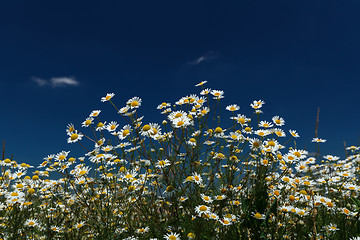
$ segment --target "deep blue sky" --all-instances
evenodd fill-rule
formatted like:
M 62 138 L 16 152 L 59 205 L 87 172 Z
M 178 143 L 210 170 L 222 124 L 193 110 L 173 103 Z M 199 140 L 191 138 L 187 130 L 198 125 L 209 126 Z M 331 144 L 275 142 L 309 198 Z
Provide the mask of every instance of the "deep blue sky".
M 5 140 L 7 156 L 13 153 L 16 161 L 38 165 L 46 155 L 64 150 L 80 149 L 80 145 L 67 145 L 65 129 L 68 123 L 74 123 L 78 128 L 92 110 L 101 109 L 108 114 L 107 120 L 119 120 L 110 105 L 99 102 L 100 98 L 110 91 L 116 94 L 114 101 L 121 107 L 130 97 L 137 96 L 143 98 L 143 106 L 140 111 L 145 117 L 144 122 L 162 122 L 162 116 L 155 107 L 163 101 L 175 101 L 188 94 L 198 92 L 194 85 L 202 80 L 208 80 L 207 88 L 225 90 L 224 108 L 227 104 L 237 103 L 241 108 L 241 112 L 250 115 L 251 111 L 249 104 L 256 99 L 263 99 L 266 103 L 263 109 L 268 120 L 275 115 L 281 115 L 286 121 L 285 129 L 296 129 L 311 152 L 310 142 L 314 135 L 317 108 L 320 107 L 319 136 L 328 140 L 323 147 L 323 154 L 343 155 L 343 140 L 349 145 L 359 145 L 360 135 L 359 115 L 360 43 L 360 2 L 356 0 L 290 1 L 263 1 L 247 0 L 225 1 L 54 1 L 13 1 L 0 2 L 0 97 L 1 111 L 0 138 Z M 70 78 L 80 84 L 61 86 L 50 83 L 59 78 Z

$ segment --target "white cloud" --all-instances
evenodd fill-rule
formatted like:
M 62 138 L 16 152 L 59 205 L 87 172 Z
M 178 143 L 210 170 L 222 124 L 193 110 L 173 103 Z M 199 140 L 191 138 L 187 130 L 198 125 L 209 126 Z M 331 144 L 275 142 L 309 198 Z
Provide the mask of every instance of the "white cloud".
M 80 82 L 76 81 L 74 77 L 57 77 L 55 78 L 51 78 L 50 81 L 52 85 L 52 87 L 60 87 L 68 85 L 75 86 L 79 85 L 79 83 Z
M 207 58 L 204 56 L 202 56 L 200 57 L 195 60 L 189 63 L 195 65 L 200 63 L 206 60 Z
M 31 80 L 32 80 L 40 87 L 42 87 L 48 85 L 54 88 L 58 87 L 71 86 L 75 86 L 79 85 L 79 82 L 73 77 L 54 77 L 49 79 L 51 80 L 41 79 L 43 78 L 32 77 Z
M 43 86 L 47 85 L 48 82 L 46 82 L 48 81 L 40 78 L 32 77 L 31 79 L 38 84 L 38 86 L 42 87 Z
M 199 57 L 192 61 L 188 62 L 188 64 L 192 65 L 196 65 L 201 63 L 205 61 L 211 60 L 216 58 L 215 53 L 213 52 L 209 52 L 205 54 L 204 55 Z

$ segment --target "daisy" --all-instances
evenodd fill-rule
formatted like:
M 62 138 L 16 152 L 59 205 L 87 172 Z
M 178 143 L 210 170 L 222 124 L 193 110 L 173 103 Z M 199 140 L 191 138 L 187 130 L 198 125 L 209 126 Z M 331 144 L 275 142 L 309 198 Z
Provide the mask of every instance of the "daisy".
M 168 233 L 170 234 L 165 234 L 164 237 L 164 239 L 169 240 L 180 240 L 180 234 L 179 234 L 172 232 Z
M 166 160 L 159 160 L 156 164 L 155 166 L 159 168 L 164 168 L 170 165 L 171 165 L 169 160 L 165 159 Z
M 30 227 L 38 227 L 39 225 L 39 224 L 37 220 L 33 218 L 29 218 L 31 219 L 26 220 L 24 224 L 25 226 Z
M 232 220 L 227 218 L 225 218 L 218 221 L 222 224 L 222 225 L 227 226 L 232 224 Z
M 218 100 L 225 97 L 223 95 L 224 93 L 225 92 L 218 90 L 211 90 L 210 94 L 211 93 L 214 97 L 213 98 Z
M 245 115 L 238 114 L 236 117 L 232 117 L 229 119 L 232 119 L 236 121 L 238 121 L 236 122 L 242 125 L 242 126 L 246 126 L 248 124 L 246 123 L 250 121 L 249 117 L 248 119 Z
M 111 121 L 106 127 L 106 129 L 110 132 L 111 132 L 115 131 L 118 126 L 119 126 L 117 122 L 113 121 Z
M 187 142 L 188 145 L 192 146 L 196 146 L 196 139 L 194 138 L 190 138 Z
M 331 223 L 323 228 L 327 229 L 326 230 L 330 231 L 330 232 L 339 230 L 339 227 L 338 229 L 336 224 L 334 224 Z
M 161 109 L 166 108 L 171 106 L 171 104 L 169 103 L 164 102 L 156 107 L 158 108 L 156 109 Z
M 78 229 L 84 226 L 85 225 L 85 221 L 80 221 L 82 222 L 79 222 L 74 225 L 75 229 Z
M 198 110 L 197 116 L 200 117 L 204 116 L 211 111 L 210 110 L 208 107 L 204 107 L 204 108 Z
M 210 90 L 212 89 L 208 88 L 203 90 L 200 92 L 200 95 L 207 95 L 212 91 Z
M 96 126 L 96 130 L 95 128 L 96 131 L 101 131 L 105 129 L 106 127 L 106 120 L 103 124 L 103 122 L 98 122 Z
M 244 127 L 246 128 L 242 129 L 242 132 L 246 134 L 252 134 L 252 130 L 253 132 L 252 127 Z
M 53 231 L 57 232 L 61 232 L 63 228 L 56 226 L 52 226 L 49 228 Z
M 238 105 L 234 104 L 232 105 L 230 105 L 226 107 L 226 110 L 234 112 L 235 111 L 239 110 L 240 108 Z
M 195 211 L 198 215 L 200 217 L 204 214 L 209 214 L 210 212 L 210 208 L 208 206 L 204 205 L 199 205 L 195 207 Z
M 66 158 L 70 152 L 71 151 L 63 151 L 55 155 L 55 159 L 58 161 L 62 161 L 66 159 Z
M 130 108 L 129 106 L 124 106 L 126 107 L 122 107 L 118 112 L 120 114 L 126 114 Z
M 125 125 L 117 134 L 118 137 L 122 140 L 126 138 L 126 137 L 130 135 L 131 127 L 130 125 Z
M 269 122 L 265 121 L 261 121 L 259 124 L 259 127 L 270 128 L 268 127 L 273 127 L 273 124 Z
M 233 140 L 242 140 L 243 138 L 242 134 L 240 133 L 242 132 L 230 132 L 229 138 Z
M 274 116 L 272 119 L 272 120 L 276 126 L 283 126 L 285 123 L 284 119 L 278 116 Z
M 194 182 L 198 184 L 201 184 L 202 183 L 202 179 L 201 175 L 195 172 L 195 174 L 194 172 L 192 176 L 191 176 Z
M 289 130 L 289 131 L 292 136 L 293 137 L 298 138 L 299 136 L 299 134 L 295 131 L 297 130 Z
M 108 93 L 106 96 L 101 98 L 101 102 L 109 101 L 115 94 L 113 93 Z
M 201 194 L 201 196 L 202 200 L 206 202 L 206 203 L 210 203 L 214 200 L 210 199 L 212 198 L 204 194 Z
M 92 123 L 93 125 L 93 117 L 89 117 L 83 122 L 82 123 L 82 127 L 89 127 Z
M 67 135 L 71 136 L 67 139 L 68 144 L 69 143 L 73 143 L 78 141 L 82 139 L 83 135 L 84 134 L 82 134 L 76 130 L 72 133 Z
M 253 213 L 253 217 L 257 219 L 265 219 L 265 215 L 260 213 Z
M 186 127 L 190 125 L 191 123 L 191 119 L 189 117 L 185 116 L 178 118 L 176 118 L 172 121 L 172 125 L 176 128 Z
M 264 137 L 272 133 L 271 132 L 271 131 L 264 129 L 265 130 L 260 129 L 258 131 L 257 129 L 254 133 L 259 136 L 262 137 Z
M 175 111 L 170 114 L 169 113 L 168 119 L 172 121 L 176 119 L 177 118 L 183 117 L 188 115 L 187 114 L 186 112 L 179 110 L 181 111 Z
M 69 136 L 70 135 L 75 131 L 74 125 L 71 123 L 67 125 L 66 132 Z
M 131 109 L 135 108 L 139 108 L 141 105 L 142 100 L 141 99 L 137 97 L 132 97 L 134 98 L 129 99 L 126 104 L 129 106 L 130 106 Z
M 277 128 L 275 128 L 271 130 L 273 134 L 274 132 L 277 136 L 278 137 L 285 137 L 286 136 L 285 132 L 281 129 Z
M 149 227 L 144 227 L 146 228 L 141 228 L 136 230 L 137 233 L 140 234 L 144 234 L 148 232 L 149 232 Z
M 257 100 L 253 101 L 254 102 L 249 105 L 254 109 L 260 109 L 265 102 L 261 100 L 255 101 Z
M 100 114 L 101 110 L 95 110 L 91 112 L 89 116 L 90 117 L 96 117 Z
M 327 141 L 324 139 L 318 138 L 314 138 L 313 137 L 312 142 L 315 142 L 320 143 L 321 142 L 322 143 Z
M 208 82 L 204 80 L 203 81 L 195 85 L 197 88 L 197 86 L 201 86 L 205 84 L 206 83 Z

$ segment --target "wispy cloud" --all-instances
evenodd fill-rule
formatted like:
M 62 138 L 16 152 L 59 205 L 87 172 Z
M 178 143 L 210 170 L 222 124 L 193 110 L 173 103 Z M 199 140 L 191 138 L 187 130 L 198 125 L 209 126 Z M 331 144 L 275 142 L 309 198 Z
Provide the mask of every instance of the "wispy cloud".
M 192 61 L 188 62 L 188 64 L 192 65 L 196 65 L 201 63 L 205 61 L 211 60 L 216 58 L 216 57 L 215 53 L 211 51 L 212 52 L 209 52 L 197 58 Z
M 34 77 L 32 77 L 31 80 L 35 82 L 39 87 L 48 86 L 50 86 L 54 88 L 59 87 L 71 86 L 75 86 L 79 85 L 79 82 L 73 77 L 55 77 L 51 78 L 48 80 L 40 78 Z
M 46 85 L 47 84 L 47 80 L 42 79 L 40 78 L 32 77 L 31 79 L 39 85 L 37 86 L 40 86 L 41 87 Z

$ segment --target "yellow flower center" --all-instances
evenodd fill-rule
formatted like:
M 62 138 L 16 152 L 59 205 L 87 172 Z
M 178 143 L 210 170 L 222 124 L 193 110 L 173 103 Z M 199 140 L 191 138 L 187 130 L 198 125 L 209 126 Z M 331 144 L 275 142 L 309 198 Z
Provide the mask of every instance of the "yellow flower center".
M 89 126 L 91 124 L 91 120 L 86 120 L 85 123 L 85 125 Z
M 152 127 L 152 131 L 151 135 L 156 135 L 158 133 L 157 129 L 153 128 Z
M 196 143 L 196 140 L 194 138 L 190 138 L 189 141 L 195 143 Z
M 132 107 L 135 107 L 139 105 L 140 104 L 136 101 L 132 101 L 131 104 Z
M 128 135 L 129 134 L 129 130 L 127 129 L 125 129 L 122 134 L 123 136 L 124 137 Z
M 105 125 L 101 122 L 100 121 L 97 125 L 98 128 L 100 128 L 104 126 Z
M 215 134 L 216 132 L 218 134 L 223 132 L 222 128 L 221 127 L 217 127 L 215 130 Z
M 144 125 L 142 129 L 144 131 L 149 131 L 151 128 L 151 126 L 149 125 Z
M 30 194 L 34 194 L 35 193 L 35 189 L 31 188 L 30 189 L 29 188 L 27 192 Z
M 274 147 L 275 146 L 275 142 L 273 141 L 269 141 L 268 144 L 269 146 Z
M 201 211 L 207 211 L 207 207 L 206 206 L 202 206 L 198 209 Z
M 251 132 L 251 128 L 250 127 L 246 127 L 244 130 L 247 132 Z
M 78 134 L 75 133 L 71 135 L 71 140 L 76 140 L 78 138 Z
M 179 121 L 177 124 L 177 126 L 181 126 L 185 123 L 183 121 Z
M 254 216 L 255 218 L 260 219 L 262 218 L 262 215 L 260 213 L 256 213 Z
M 183 114 L 182 113 L 178 113 L 173 117 L 178 118 L 183 116 Z
M 105 97 L 106 100 L 110 100 L 111 98 L 111 96 L 109 95 Z

